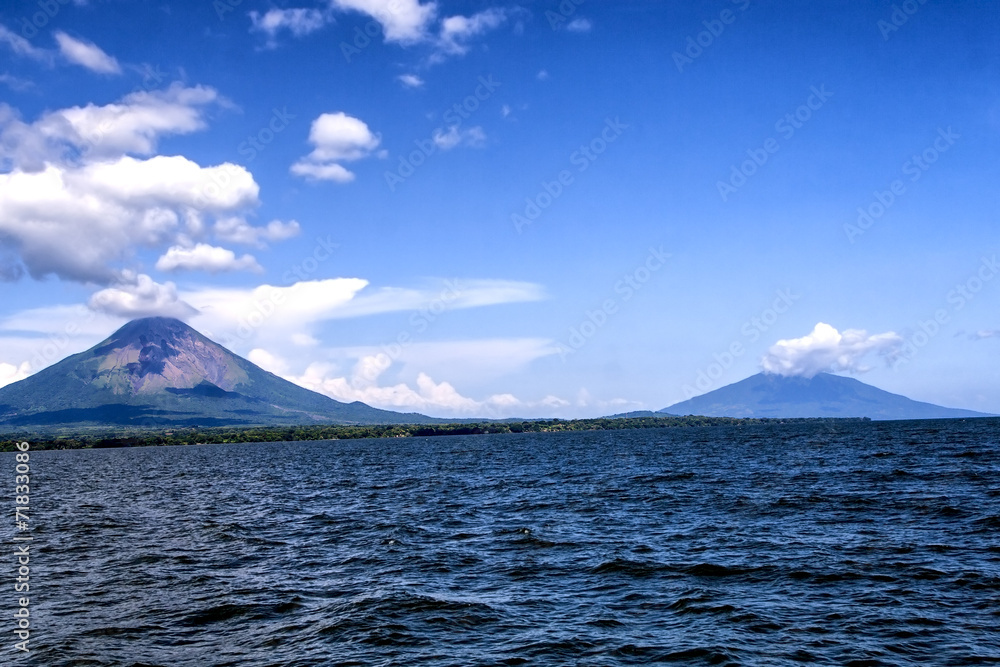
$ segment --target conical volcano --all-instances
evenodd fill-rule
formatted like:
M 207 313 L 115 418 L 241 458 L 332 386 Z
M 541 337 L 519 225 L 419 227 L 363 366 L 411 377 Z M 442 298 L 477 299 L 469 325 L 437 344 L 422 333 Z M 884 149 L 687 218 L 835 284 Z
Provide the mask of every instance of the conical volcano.
M 19 382 L 0 388 L 0 425 L 29 426 L 80 424 L 150 426 L 179 426 L 415 423 L 438 421 L 415 413 L 405 414 L 375 409 L 360 402 L 345 404 L 301 387 L 269 373 L 214 342 L 179 320 L 159 317 L 134 320 L 91 349 L 69 357 Z
M 758 417 L 781 418 L 836 417 L 867 417 L 874 420 L 927 419 L 988 417 L 993 415 L 963 409 L 951 408 L 915 401 L 903 396 L 885 391 L 851 378 L 821 372 L 813 377 L 788 377 L 761 373 L 666 408 L 660 411 L 678 415 L 698 415 L 718 417 Z

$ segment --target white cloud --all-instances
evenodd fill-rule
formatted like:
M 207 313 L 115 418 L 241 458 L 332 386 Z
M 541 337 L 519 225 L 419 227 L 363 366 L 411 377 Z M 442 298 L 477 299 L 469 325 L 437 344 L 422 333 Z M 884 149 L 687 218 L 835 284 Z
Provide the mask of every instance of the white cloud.
M 405 86 L 409 88 L 418 88 L 423 86 L 425 82 L 418 75 L 412 74 L 402 74 L 397 77 L 400 82 Z
M 27 39 L 13 32 L 0 23 L 0 44 L 6 44 L 15 54 L 31 58 L 37 60 L 48 60 L 50 56 L 49 52 L 35 47 Z
M 396 333 L 387 332 L 384 345 L 375 345 L 298 350 L 285 345 L 281 347 L 289 357 L 289 368 L 304 369 L 315 362 L 330 366 L 323 372 L 326 378 L 346 377 L 349 386 L 357 388 L 362 386 L 360 380 L 368 378 L 373 385 L 392 385 L 408 381 L 413 387 L 418 374 L 425 373 L 433 377 L 446 377 L 453 386 L 480 387 L 494 387 L 500 379 L 523 374 L 535 361 L 558 354 L 558 348 L 552 340 L 532 338 L 498 338 L 463 340 L 419 340 L 433 335 L 434 326 L 433 322 L 426 331 L 421 328 L 404 328 L 397 333 L 407 333 L 411 338 L 398 345 Z M 366 358 L 370 367 L 366 374 L 348 373 L 337 369 L 350 369 Z M 381 375 L 391 366 L 392 372 Z M 376 369 L 380 380 L 375 381 Z M 268 350 L 273 344 L 267 343 Z
M 176 83 L 164 90 L 137 91 L 110 105 L 73 107 L 48 112 L 31 124 L 21 121 L 14 109 L 0 103 L 0 169 L 7 168 L 0 176 L 0 234 L 33 278 L 56 275 L 64 279 L 107 284 L 119 273 L 115 266 L 129 263 L 138 247 L 188 246 L 204 232 L 206 220 L 225 218 L 242 220 L 243 236 L 283 238 L 280 228 L 254 233 L 241 216 L 258 204 L 259 185 L 244 167 L 228 163 L 206 168 L 180 156 L 156 156 L 143 160 L 127 154 L 149 155 L 155 153 L 160 137 L 171 134 L 187 134 L 204 128 L 206 106 L 225 103 L 213 88 L 200 86 L 188 87 Z M 230 230 L 240 228 L 240 224 L 227 223 Z
M 543 69 L 536 74 L 536 78 L 541 81 L 549 80 L 548 79 L 550 75 L 547 70 Z
M 21 122 L 12 109 L 0 103 L 0 156 L 10 159 L 14 166 L 34 171 L 41 169 L 47 161 L 61 161 L 81 155 L 86 158 L 110 158 L 129 153 L 147 156 L 155 152 L 158 139 L 163 135 L 192 133 L 206 127 L 204 116 L 206 107 L 211 104 L 224 102 L 213 88 L 200 86 L 188 87 L 175 83 L 163 91 L 138 91 L 125 96 L 120 102 L 101 106 L 70 107 L 47 113 L 30 125 Z
M 370 288 L 367 280 L 356 278 L 329 278 L 320 280 L 299 281 L 287 286 L 261 285 L 251 289 L 207 287 L 188 290 L 181 294 L 183 300 L 200 310 L 196 324 L 219 335 L 234 335 L 241 323 L 256 319 L 252 336 L 241 336 L 241 340 L 258 339 L 289 341 L 297 334 L 311 336 L 311 329 L 321 322 L 395 312 L 414 311 L 414 325 L 423 328 L 446 311 L 545 299 L 544 291 L 538 285 L 513 281 L 485 280 L 448 281 L 442 285 L 417 289 L 387 287 Z M 505 358 L 498 363 L 507 364 L 523 356 L 516 348 L 508 348 L 497 354 Z M 457 344 L 453 354 L 470 357 L 481 354 L 482 350 L 466 350 Z
M 280 376 L 288 372 L 287 364 L 281 359 L 261 348 L 255 348 L 249 352 L 246 358 L 252 363 L 267 371 Z
M 894 332 L 870 335 L 864 330 L 850 329 L 840 332 L 832 326 L 821 322 L 816 325 L 811 333 L 801 338 L 780 340 L 770 348 L 760 364 L 765 372 L 785 376 L 797 376 L 812 377 L 821 372 L 864 372 L 871 369 L 862 362 L 867 355 L 874 352 L 890 361 L 898 354 L 903 343 L 903 338 Z
M 172 282 L 162 284 L 155 282 L 149 275 L 125 273 L 122 280 L 118 285 L 101 290 L 92 296 L 87 306 L 96 311 L 128 319 L 153 316 L 164 316 L 186 320 L 197 313 L 194 308 L 179 298 L 176 287 Z
M 166 253 L 159 258 L 156 264 L 156 269 L 162 271 L 193 271 L 198 270 L 213 273 L 246 270 L 261 272 L 262 268 L 253 256 L 246 254 L 238 258 L 232 250 L 200 243 L 192 247 L 174 246 L 168 249 Z
M 296 345 L 306 347 L 311 347 L 319 344 L 319 340 L 310 335 L 302 333 L 294 333 L 291 337 L 291 342 Z
M 180 156 L 169 157 L 157 156 L 146 161 L 128 157 L 76 167 L 47 165 L 44 170 L 32 173 L 19 170 L 0 175 L 0 232 L 14 247 L 30 274 L 37 279 L 53 274 L 70 281 L 107 283 L 115 273 L 111 265 L 126 259 L 137 246 L 177 245 L 185 230 L 181 222 L 198 218 L 188 213 L 226 214 L 257 204 L 258 186 L 243 167 L 228 164 L 215 167 L 202 167 Z M 224 180 L 229 186 L 221 189 L 216 184 Z
M 310 361 L 301 374 L 288 373 L 291 363 L 258 349 L 255 355 L 274 372 L 283 369 L 282 376 L 299 385 L 345 402 L 360 401 L 378 408 L 407 412 L 413 411 L 440 417 L 488 417 L 495 418 L 567 415 L 576 416 L 606 414 L 646 408 L 643 404 L 620 398 L 605 400 L 595 398 L 585 389 L 580 390 L 574 402 L 549 394 L 538 400 L 525 400 L 510 392 L 490 393 L 481 398 L 470 397 L 456 387 L 455 380 L 438 382 L 433 379 L 438 373 L 456 378 L 446 367 L 440 367 L 434 373 L 419 369 L 411 374 L 409 382 L 399 379 L 382 381 L 397 364 L 387 353 L 374 350 L 360 356 L 332 361 Z M 501 341 L 464 341 L 462 345 L 485 350 Z M 469 363 L 465 358 L 454 367 Z
M 360 295 L 337 311 L 337 317 L 354 317 L 407 310 L 412 310 L 436 316 L 446 311 L 510 303 L 534 302 L 547 298 L 544 290 L 539 284 L 517 281 L 473 279 L 447 280 L 438 285 L 421 288 L 410 288 L 388 287 L 374 288 Z
M 237 343 L 259 346 L 259 340 L 289 340 L 294 333 L 309 333 L 309 327 L 333 317 L 336 311 L 347 304 L 369 283 L 365 280 L 356 278 L 333 278 L 320 280 L 298 282 L 288 286 L 261 285 L 251 289 L 206 287 L 189 290 L 181 295 L 184 301 L 197 308 L 199 312 L 193 324 L 228 346 Z
M 1 83 L 16 91 L 22 91 L 27 90 L 33 87 L 34 83 L 30 81 L 18 78 L 7 73 L 2 73 L 0 76 L 0 83 Z
M 449 150 L 458 146 L 463 146 L 479 148 L 485 146 L 487 138 L 485 132 L 481 126 L 476 126 L 462 130 L 457 126 L 450 126 L 447 131 L 439 128 L 433 133 L 433 140 L 436 145 L 443 150 Z
M 343 10 L 352 10 L 361 12 L 371 16 L 382 25 L 386 41 L 407 44 L 425 40 L 429 24 L 434 20 L 437 10 L 437 4 L 433 2 L 422 4 L 417 0 L 330 0 L 331 6 Z
M 429 58 L 430 63 L 442 62 L 447 56 L 466 54 L 472 40 L 502 25 L 513 12 L 499 8 L 489 8 L 470 16 L 457 15 L 444 18 L 436 24 L 438 4 L 432 1 L 422 5 L 419 0 L 329 0 L 332 8 L 340 10 L 356 10 L 371 16 L 382 25 L 385 42 L 398 43 L 404 46 L 419 44 L 430 44 L 435 51 Z
M 1000 330 L 981 330 L 969 335 L 970 338 L 976 340 L 980 340 L 988 338 L 1000 338 Z
M 381 352 L 378 347 L 319 349 L 315 328 L 327 321 L 386 313 L 412 311 L 405 329 L 415 337 L 428 328 L 449 309 L 478 307 L 542 298 L 541 288 L 527 283 L 481 280 L 460 282 L 460 298 L 450 287 L 428 286 L 422 289 L 368 288 L 368 281 L 358 278 L 334 278 L 300 282 L 285 286 L 260 285 L 252 288 L 194 287 L 181 291 L 169 283 L 158 285 L 148 277 L 125 272 L 113 288 L 92 298 L 89 305 L 58 305 L 24 310 L 0 318 L 0 347 L 7 359 L 29 359 L 49 337 L 64 337 L 71 328 L 71 345 L 59 347 L 60 354 L 49 362 L 88 348 L 139 313 L 181 316 L 208 336 L 244 355 L 254 348 L 278 349 L 296 357 L 301 369 L 321 355 L 354 363 L 357 359 Z M 408 370 L 424 359 L 434 368 L 445 369 L 464 381 L 505 375 L 537 358 L 559 353 L 552 341 L 537 339 L 416 342 L 398 360 Z
M 585 18 L 576 18 L 566 25 L 566 29 L 572 32 L 583 33 L 589 32 L 592 28 L 592 24 L 591 21 Z
M 468 42 L 490 30 L 497 28 L 505 22 L 507 15 L 505 11 L 497 8 L 491 8 L 468 17 L 462 16 L 448 17 L 442 21 L 439 42 L 440 48 L 447 53 L 454 54 L 465 54 L 468 50 Z
M 120 74 L 122 70 L 117 60 L 107 54 L 95 44 L 76 39 L 61 31 L 57 31 L 54 35 L 57 41 L 61 54 L 69 61 L 98 73 L 109 74 Z
M 377 381 L 392 363 L 385 354 L 362 357 L 355 365 L 349 377 L 336 377 L 335 366 L 319 362 L 310 364 L 301 376 L 286 378 L 302 386 L 344 402 L 360 401 L 374 407 L 407 412 L 413 411 L 444 416 L 498 416 L 524 404 L 510 393 L 493 395 L 483 400 L 477 400 L 461 395 L 449 381 L 436 382 L 427 374 L 422 372 L 417 375 L 414 388 L 405 383 L 381 386 Z M 284 364 L 268 358 L 277 368 Z
M 501 108 L 501 115 L 504 119 L 510 116 L 512 112 L 511 106 L 504 104 Z
M 366 124 L 359 119 L 349 116 L 342 112 L 321 114 L 312 124 L 309 139 L 315 147 L 314 151 L 310 154 L 310 158 L 318 162 L 333 161 L 353 161 L 367 156 L 380 144 L 380 138 L 372 133 Z
M 354 179 L 354 174 L 338 163 L 348 161 L 355 161 L 369 156 L 378 146 L 381 140 L 379 136 L 373 133 L 363 121 L 340 112 L 322 114 L 313 121 L 308 139 L 315 148 L 309 155 L 295 163 L 291 168 L 292 172 L 298 175 L 320 180 L 330 180 L 343 183 Z
M 196 287 L 181 291 L 171 283 L 159 284 L 147 275 L 123 272 L 116 284 L 93 295 L 87 306 L 52 306 L 25 311 L 0 319 L 0 346 L 7 359 L 33 359 L 49 338 L 65 338 L 64 332 L 73 329 L 71 337 L 34 369 L 96 344 L 128 319 L 155 314 L 183 318 L 204 334 L 274 372 L 287 375 L 287 368 L 302 376 L 310 363 L 319 362 L 350 368 L 360 360 L 384 353 L 381 347 L 323 349 L 316 335 L 318 327 L 325 321 L 384 313 L 411 311 L 401 331 L 417 339 L 451 309 L 468 308 L 544 298 L 541 288 L 529 283 L 489 280 L 448 282 L 416 289 L 370 288 L 366 279 L 338 278 L 298 282 L 287 286 L 260 285 L 254 288 Z M 518 371 L 535 360 L 559 352 L 553 341 L 542 339 L 411 341 L 395 359 L 419 395 L 422 390 L 413 380 L 419 372 L 447 374 L 451 383 L 459 380 L 471 386 Z M 254 350 L 279 350 L 290 359 L 269 358 Z M 448 393 L 445 386 L 433 390 L 425 383 L 425 397 Z M 510 398 L 501 394 L 491 404 L 510 404 Z M 329 378 L 345 375 L 331 372 Z
M 302 177 L 315 180 L 327 180 L 339 183 L 347 183 L 355 180 L 355 174 L 341 165 L 336 163 L 322 164 L 318 164 L 304 160 L 302 160 L 292 165 L 291 172 Z
M 276 38 L 279 32 L 286 30 L 296 37 L 301 37 L 319 30 L 328 22 L 328 16 L 317 9 L 292 8 L 288 9 L 271 9 L 263 15 L 256 11 L 251 11 L 249 15 L 252 23 L 251 30 L 263 33 L 267 36 L 268 47 L 276 47 Z
M 264 247 L 267 241 L 275 242 L 285 240 L 298 235 L 301 230 L 299 223 L 293 219 L 286 223 L 276 219 L 269 222 L 266 226 L 257 227 L 250 224 L 242 217 L 228 217 L 217 220 L 214 226 L 214 232 L 216 237 L 224 241 L 259 247 Z
M 26 361 L 17 365 L 4 362 L 0 362 L 0 387 L 19 381 L 29 376 L 32 371 L 30 363 Z

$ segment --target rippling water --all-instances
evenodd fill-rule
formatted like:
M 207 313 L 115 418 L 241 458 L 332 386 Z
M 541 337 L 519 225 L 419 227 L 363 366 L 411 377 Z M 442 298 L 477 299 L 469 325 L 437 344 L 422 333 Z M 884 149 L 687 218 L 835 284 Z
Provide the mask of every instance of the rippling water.
M 2 662 L 37 665 L 292 666 L 319 665 L 628 665 L 661 662 L 688 665 L 960 665 L 1000 663 L 1000 456 L 1000 420 L 648 430 L 48 452 L 32 453 L 34 552 L 32 561 L 33 651 L 28 659 L 15 656 L 6 620 Z M 15 595 L 8 591 L 0 603 L 12 611 Z M 1 469 L 13 471 L 13 455 L 5 454 Z

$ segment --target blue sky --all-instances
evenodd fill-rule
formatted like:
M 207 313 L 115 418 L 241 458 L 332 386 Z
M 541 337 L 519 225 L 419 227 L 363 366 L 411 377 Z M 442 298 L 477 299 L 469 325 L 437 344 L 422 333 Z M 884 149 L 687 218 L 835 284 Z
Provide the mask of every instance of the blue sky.
M 174 315 L 273 372 L 338 399 L 444 416 L 591 416 L 666 406 L 759 372 L 850 374 L 884 389 L 943 404 L 1000 413 L 1000 308 L 996 230 L 1000 169 L 1000 11 L 990 2 L 628 2 L 576 0 L 513 3 L 388 0 L 126 2 L 122 0 L 11 1 L 0 11 L 0 383 L 6 384 L 98 342 L 131 317 Z

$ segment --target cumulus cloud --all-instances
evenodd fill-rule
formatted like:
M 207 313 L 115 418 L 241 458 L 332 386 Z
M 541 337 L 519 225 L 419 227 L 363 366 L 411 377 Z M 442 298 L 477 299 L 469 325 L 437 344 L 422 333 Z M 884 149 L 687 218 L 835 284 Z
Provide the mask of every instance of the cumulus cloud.
M 277 44 L 276 39 L 278 34 L 283 31 L 287 31 L 296 37 L 301 37 L 319 30 L 328 22 L 328 15 L 317 9 L 294 8 L 286 9 L 280 9 L 274 8 L 261 15 L 258 11 L 250 11 L 250 16 L 252 24 L 251 30 L 265 34 L 268 46 L 272 48 Z
M 385 41 L 405 46 L 418 45 L 429 45 L 434 51 L 427 62 L 439 63 L 449 56 L 465 54 L 473 40 L 505 23 L 513 11 L 499 8 L 489 8 L 469 16 L 458 15 L 446 17 L 438 21 L 438 4 L 434 2 L 422 3 L 418 0 L 330 0 L 331 8 L 337 10 L 355 10 L 373 17 L 382 27 Z
M 566 29 L 572 32 L 583 33 L 589 32 L 592 28 L 592 24 L 591 21 L 585 18 L 576 18 L 566 25 Z
M 299 385 L 344 402 L 360 401 L 378 408 L 407 412 L 413 411 L 443 417 L 489 417 L 494 418 L 548 416 L 571 413 L 575 416 L 605 414 L 645 408 L 641 403 L 619 398 L 604 400 L 593 397 L 584 387 L 572 401 L 550 394 L 535 400 L 525 400 L 510 392 L 490 393 L 481 398 L 475 398 L 459 390 L 453 381 L 435 381 L 434 376 L 438 373 L 452 375 L 445 367 L 432 374 L 424 370 L 409 373 L 410 381 L 386 379 L 398 360 L 376 351 L 356 357 L 354 361 L 311 361 L 301 374 L 288 373 L 292 364 L 263 350 L 254 350 L 254 356 L 261 366 Z M 466 341 L 465 345 L 486 349 L 498 341 Z M 464 359 L 453 366 L 457 367 L 470 362 Z
M 446 130 L 439 128 L 433 133 L 433 140 L 436 145 L 443 150 L 449 150 L 458 146 L 474 147 L 479 148 L 485 146 L 487 138 L 485 132 L 481 126 L 476 126 L 462 130 L 457 126 L 451 126 Z
M 870 335 L 864 330 L 850 329 L 840 332 L 832 326 L 821 322 L 816 325 L 811 333 L 801 338 L 780 340 L 772 346 L 761 362 L 762 369 L 767 373 L 788 376 L 812 377 L 819 373 L 847 371 L 853 373 L 864 372 L 871 369 L 862 360 L 873 352 L 891 362 L 899 352 L 904 341 L 902 337 L 894 332 Z
M 330 0 L 332 7 L 342 10 L 353 10 L 369 15 L 381 24 L 387 42 L 397 42 L 405 44 L 415 43 L 426 39 L 428 28 L 435 18 L 437 11 L 437 4 L 433 2 L 421 4 L 419 0 Z
M 76 39 L 61 31 L 57 31 L 54 35 L 57 41 L 60 52 L 69 62 L 79 65 L 97 73 L 108 74 L 120 74 L 122 70 L 117 60 L 106 53 L 95 44 Z
M 341 165 L 336 163 L 320 164 L 306 160 L 302 160 L 294 164 L 291 168 L 292 173 L 305 178 L 313 180 L 326 180 L 341 183 L 347 183 L 355 180 L 355 174 Z
M 180 271 L 205 271 L 212 273 L 246 270 L 261 272 L 262 268 L 253 256 L 246 254 L 238 258 L 232 250 L 203 243 L 199 243 L 192 247 L 174 246 L 168 249 L 166 253 L 159 258 L 156 264 L 156 270 L 171 272 Z
M 177 245 L 178 237 L 190 227 L 198 228 L 197 217 L 190 213 L 223 214 L 246 208 L 257 203 L 258 187 L 249 172 L 235 164 L 204 168 L 180 156 L 169 157 L 157 156 L 145 161 L 127 157 L 77 167 L 50 165 L 40 172 L 15 171 L 0 175 L 0 234 L 12 244 L 30 274 L 37 279 L 51 274 L 72 281 L 106 283 L 115 275 L 111 265 L 124 259 L 138 246 Z M 214 186 L 224 176 L 230 186 L 224 189 Z
M 298 233 L 298 223 L 275 221 L 260 229 L 249 224 L 244 217 L 259 204 L 259 186 L 246 168 L 232 163 L 204 167 L 184 157 L 155 155 L 160 137 L 199 131 L 206 126 L 205 114 L 208 106 L 227 103 L 210 87 L 174 84 L 163 90 L 137 91 L 112 104 L 78 106 L 47 112 L 32 123 L 23 122 L 15 110 L 0 103 L 0 171 L 0 230 L 0 236 L 13 260 L 9 264 L 37 279 L 52 275 L 68 280 L 107 285 L 115 280 L 123 266 L 129 267 L 139 249 L 189 248 L 202 240 L 215 221 L 217 238 L 261 246 L 266 240 L 280 240 Z M 253 268 L 248 260 L 234 260 L 245 268 Z
M 281 359 L 261 348 L 255 348 L 249 352 L 246 358 L 251 362 L 265 370 L 280 376 L 288 372 L 287 364 Z
M 313 121 L 308 139 L 315 148 L 310 154 L 292 165 L 291 171 L 297 175 L 318 180 L 330 180 L 342 183 L 348 182 L 354 179 L 354 174 L 338 163 L 359 160 L 368 156 L 377 148 L 381 140 L 380 136 L 373 133 L 363 121 L 340 112 L 322 114 Z
M 400 82 L 406 87 L 411 88 L 418 88 L 424 86 L 424 80 L 417 75 L 413 74 L 402 74 L 397 77 Z
M 4 362 L 0 362 L 0 387 L 2 387 L 25 378 L 31 374 L 32 370 L 29 362 L 26 361 L 16 365 Z
M 483 400 L 478 400 L 461 395 L 449 381 L 436 382 L 427 374 L 422 372 L 417 375 L 414 387 L 402 382 L 390 385 L 380 385 L 377 380 L 388 369 L 392 362 L 386 354 L 363 357 L 357 361 L 349 376 L 336 376 L 335 368 L 329 364 L 318 362 L 310 364 L 301 376 L 286 378 L 302 386 L 344 402 L 360 401 L 378 408 L 406 411 L 414 411 L 451 416 L 491 416 L 523 405 L 521 401 L 509 393 L 493 395 Z M 272 358 L 266 360 L 280 367 Z
M 201 86 L 188 87 L 175 83 L 165 90 L 133 92 L 118 102 L 101 106 L 90 104 L 62 109 L 47 113 L 30 125 L 21 121 L 12 109 L 0 103 L 0 156 L 10 161 L 12 166 L 34 171 L 43 168 L 46 162 L 64 161 L 81 155 L 85 158 L 109 158 L 126 154 L 153 155 L 160 136 L 191 133 L 206 128 L 205 113 L 209 105 L 224 102 L 213 88 Z
M 500 26 L 506 21 L 507 15 L 505 11 L 497 8 L 491 8 L 467 17 L 458 15 L 446 18 L 442 21 L 439 39 L 439 45 L 444 52 L 452 54 L 465 54 L 468 50 L 468 41 Z
M 95 311 L 128 319 L 155 316 L 163 316 L 186 320 L 197 313 L 196 309 L 179 298 L 176 287 L 171 281 L 164 284 L 156 283 L 149 275 L 125 272 L 117 285 L 102 290 L 93 295 L 87 305 Z
M 224 241 L 259 247 L 264 247 L 268 241 L 273 242 L 285 240 L 298 235 L 301 230 L 299 223 L 293 219 L 287 223 L 276 219 L 261 227 L 251 225 L 242 217 L 226 217 L 215 222 L 214 229 L 215 236 Z

